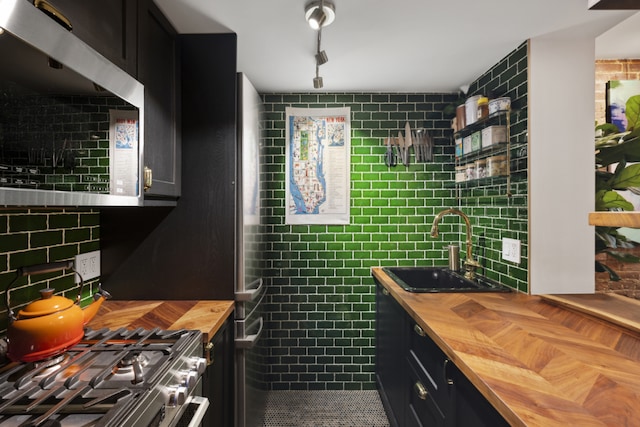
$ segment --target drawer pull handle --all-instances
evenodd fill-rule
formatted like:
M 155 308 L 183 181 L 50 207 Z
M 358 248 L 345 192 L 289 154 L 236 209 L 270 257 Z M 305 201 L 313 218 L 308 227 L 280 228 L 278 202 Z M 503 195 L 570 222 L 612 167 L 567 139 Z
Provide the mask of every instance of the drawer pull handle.
M 422 328 L 417 324 L 414 325 L 414 330 L 419 336 L 424 337 L 426 336 L 426 334 Z
M 386 296 L 387 296 L 391 293 L 385 288 L 382 289 L 382 294 Z
M 428 392 L 424 385 L 419 381 L 415 383 L 414 388 L 414 389 L 418 396 L 421 400 L 426 400 L 428 395 Z
M 450 386 L 454 384 L 454 380 L 449 377 L 448 376 L 448 367 L 451 362 L 449 359 L 445 359 L 443 365 L 443 374 L 445 382 Z

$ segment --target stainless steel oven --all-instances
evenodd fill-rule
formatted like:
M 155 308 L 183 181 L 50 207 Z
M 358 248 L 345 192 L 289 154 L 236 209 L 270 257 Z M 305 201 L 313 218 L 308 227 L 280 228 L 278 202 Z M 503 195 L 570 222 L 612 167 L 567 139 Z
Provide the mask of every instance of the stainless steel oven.
M 36 362 L 6 362 L 0 369 L 0 426 L 63 426 L 158 427 L 199 426 L 209 404 L 208 400 L 202 396 L 200 381 L 208 363 L 202 356 L 202 335 L 200 331 L 182 330 L 173 331 L 156 329 L 116 330 L 87 330 L 82 341 L 65 352 L 53 358 Z

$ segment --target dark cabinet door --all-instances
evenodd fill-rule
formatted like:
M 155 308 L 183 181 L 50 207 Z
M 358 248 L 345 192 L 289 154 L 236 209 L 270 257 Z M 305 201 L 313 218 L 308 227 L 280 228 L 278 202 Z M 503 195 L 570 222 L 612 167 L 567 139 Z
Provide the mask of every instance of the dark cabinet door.
M 506 427 L 510 425 L 487 400 L 480 392 L 458 368 L 453 363 L 450 369 L 450 373 L 453 379 L 455 394 L 455 400 L 453 418 L 455 421 L 453 425 L 457 427 L 475 426 L 476 427 Z
M 66 0 L 47 0 L 47 3 L 56 10 L 49 9 L 47 13 L 64 16 L 71 24 L 73 33 L 79 38 L 116 65 L 136 78 L 137 58 L 136 36 L 137 32 L 137 2 L 130 0 L 112 0 L 90 1 Z
M 408 344 L 406 337 L 406 325 L 408 316 L 402 308 L 394 299 L 380 284 L 376 283 L 376 381 L 388 417 L 392 426 L 405 426 L 406 393 L 408 378 L 407 371 L 406 352 Z
M 145 192 L 145 199 L 163 198 L 175 198 L 180 196 L 181 170 L 180 109 L 180 64 L 179 45 L 176 31 L 154 3 L 150 0 L 139 0 L 138 79 L 145 87 L 144 134 L 144 166 L 151 170 L 152 184 Z
M 210 405 L 203 421 L 204 426 L 234 426 L 234 355 L 233 318 L 229 317 L 211 341 L 208 349 L 211 363 L 203 377 L 203 395 L 209 399 Z

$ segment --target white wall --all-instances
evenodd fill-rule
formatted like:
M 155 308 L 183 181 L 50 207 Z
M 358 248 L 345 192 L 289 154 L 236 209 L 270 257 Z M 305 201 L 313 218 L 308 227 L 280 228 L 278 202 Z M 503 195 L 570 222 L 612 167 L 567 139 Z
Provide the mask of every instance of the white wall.
M 594 228 L 588 225 L 588 213 L 594 209 L 594 132 L 595 102 L 594 87 L 595 65 L 595 38 L 577 38 L 558 34 L 531 39 L 529 57 L 529 246 L 529 274 L 530 294 L 559 293 L 593 293 L 595 289 L 594 272 Z

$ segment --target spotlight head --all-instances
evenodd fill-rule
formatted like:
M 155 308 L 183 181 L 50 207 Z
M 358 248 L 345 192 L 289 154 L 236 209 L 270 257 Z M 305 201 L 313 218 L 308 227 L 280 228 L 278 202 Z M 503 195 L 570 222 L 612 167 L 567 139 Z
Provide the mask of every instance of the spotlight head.
M 323 87 L 323 78 L 318 76 L 313 79 L 313 84 L 315 89 L 319 89 Z
M 320 7 L 316 7 L 312 12 L 308 19 L 309 24 L 312 29 L 317 30 L 321 28 L 326 20 L 326 14 L 322 11 Z
M 322 65 L 329 61 L 326 53 L 323 49 L 322 51 L 320 51 L 315 55 L 316 61 L 318 65 Z
M 335 19 L 335 6 L 330 1 L 326 0 L 321 1 L 315 0 L 305 5 L 305 18 L 308 22 L 311 28 L 315 30 L 318 30 L 323 27 L 330 25 Z

